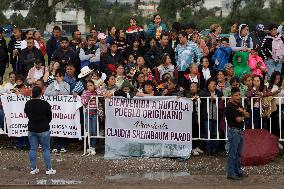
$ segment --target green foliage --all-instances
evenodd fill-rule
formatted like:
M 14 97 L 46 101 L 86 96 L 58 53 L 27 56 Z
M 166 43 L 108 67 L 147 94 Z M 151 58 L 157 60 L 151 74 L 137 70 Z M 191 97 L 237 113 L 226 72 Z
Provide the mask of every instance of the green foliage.
M 24 28 L 25 26 L 25 21 L 24 17 L 20 14 L 15 13 L 13 14 L 12 14 L 10 18 L 10 22 L 17 26 L 17 27 Z
M 48 0 L 1 0 L 0 6 L 0 10 L 6 10 L 9 8 L 16 10 L 29 9 L 29 13 L 25 19 L 21 15 L 13 14 L 10 20 L 12 23 L 20 27 L 35 27 L 44 30 L 47 23 L 49 23 L 55 20 L 55 5 L 61 2 L 67 2 L 67 7 L 81 8 L 85 10 L 85 20 L 88 26 L 96 25 L 97 28 L 103 31 L 112 26 L 126 29 L 129 25 L 129 18 L 133 17 L 138 20 L 138 24 L 143 25 L 148 24 L 151 18 L 143 18 L 140 11 L 137 8 L 141 2 L 140 0 L 136 0 L 134 6 L 125 4 L 114 3 L 110 3 L 105 0 L 53 0 L 51 5 L 48 4 Z M 264 8 L 264 4 L 265 0 L 232 0 L 231 11 L 230 15 L 225 18 L 220 17 L 220 11 L 217 7 L 209 10 L 203 7 L 204 0 L 161 0 L 157 11 L 161 14 L 163 20 L 170 26 L 175 21 L 181 22 L 182 24 L 192 22 L 196 24 L 199 29 L 209 28 L 210 24 L 217 23 L 222 24 L 224 32 L 228 32 L 230 27 L 231 23 L 235 22 L 242 23 L 246 23 L 253 27 L 259 23 L 267 24 L 274 23 L 278 24 L 284 20 L 284 0 L 281 1 L 271 0 L 269 7 Z M 0 11 L 0 24 L 7 23 L 4 15 Z M 176 20 L 177 11 L 180 15 L 180 19 Z
M 124 29 L 129 27 L 129 19 L 132 17 L 138 20 L 138 24 L 143 25 L 144 21 L 142 17 L 140 12 L 130 5 L 129 4 L 109 3 L 104 0 L 86 0 L 82 5 L 82 6 L 85 10 L 86 15 L 85 20 L 88 25 L 91 26 L 95 25 L 99 30 L 104 31 L 108 28 L 112 26 L 116 26 L 118 28 L 124 28 Z

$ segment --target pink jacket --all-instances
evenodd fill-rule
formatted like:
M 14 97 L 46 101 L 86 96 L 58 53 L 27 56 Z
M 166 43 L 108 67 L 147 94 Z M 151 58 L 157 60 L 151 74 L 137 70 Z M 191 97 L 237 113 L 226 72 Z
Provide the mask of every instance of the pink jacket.
M 254 57 L 254 55 L 250 54 L 249 53 L 248 64 L 251 69 L 252 75 L 257 75 L 263 77 L 263 71 L 262 73 L 261 68 L 263 68 L 265 73 L 268 71 L 266 66 L 264 62 L 260 56 Z M 257 68 L 257 63 L 261 64 L 259 65 L 261 66 Z

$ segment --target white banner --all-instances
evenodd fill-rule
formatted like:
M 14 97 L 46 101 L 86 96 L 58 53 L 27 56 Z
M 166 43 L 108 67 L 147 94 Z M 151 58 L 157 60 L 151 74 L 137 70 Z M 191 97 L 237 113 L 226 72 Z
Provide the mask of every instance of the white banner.
M 128 99 L 124 98 L 118 98 L 114 97 L 105 101 L 106 126 L 105 137 L 106 135 L 105 148 L 105 159 L 113 159 L 132 156 L 141 157 L 189 157 L 192 147 L 192 101 L 186 98 L 168 97 L 149 97 Z
M 51 136 L 60 137 L 73 138 L 77 138 L 81 139 L 81 134 L 80 115 L 79 108 L 82 106 L 80 97 L 78 95 L 75 99 L 72 95 L 61 95 L 57 96 L 42 96 L 42 99 L 46 100 L 51 106 L 52 110 L 52 120 L 50 124 L 51 132 Z M 1 99 L 6 120 L 8 132 L 8 136 L 16 137 L 27 136 L 28 126 L 28 119 L 24 111 L 25 103 L 32 97 L 13 94 L 9 94 L 5 95 L 1 95 Z

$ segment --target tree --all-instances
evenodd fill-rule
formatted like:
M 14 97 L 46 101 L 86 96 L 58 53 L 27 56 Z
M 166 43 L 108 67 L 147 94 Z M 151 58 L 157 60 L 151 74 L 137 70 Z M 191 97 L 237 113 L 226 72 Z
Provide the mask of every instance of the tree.
M 159 5 L 158 10 L 159 14 L 161 14 L 162 18 L 168 22 L 172 22 L 177 21 L 176 18 L 177 11 L 179 11 L 182 18 L 182 15 L 187 15 L 186 17 L 193 14 L 194 11 L 196 11 L 203 6 L 204 0 L 173 0 L 169 1 L 165 0 L 161 0 Z M 186 11 L 190 11 L 189 13 Z
M 26 20 L 30 27 L 35 27 L 39 29 L 42 33 L 45 29 L 47 24 L 52 22 L 55 21 L 55 7 L 60 3 L 70 4 L 74 4 L 78 3 L 83 0 L 75 1 L 77 0 L 11 0 L 6 3 L 8 4 L 11 9 L 15 10 L 19 10 L 28 9 L 29 11 L 28 15 Z

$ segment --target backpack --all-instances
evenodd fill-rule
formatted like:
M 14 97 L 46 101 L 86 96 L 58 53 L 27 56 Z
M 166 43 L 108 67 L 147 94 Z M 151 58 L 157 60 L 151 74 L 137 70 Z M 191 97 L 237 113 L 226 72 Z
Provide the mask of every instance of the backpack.
M 283 41 L 281 37 L 281 35 L 279 35 L 275 38 L 273 38 L 272 45 L 272 58 L 275 60 L 284 60 L 284 45 Z

